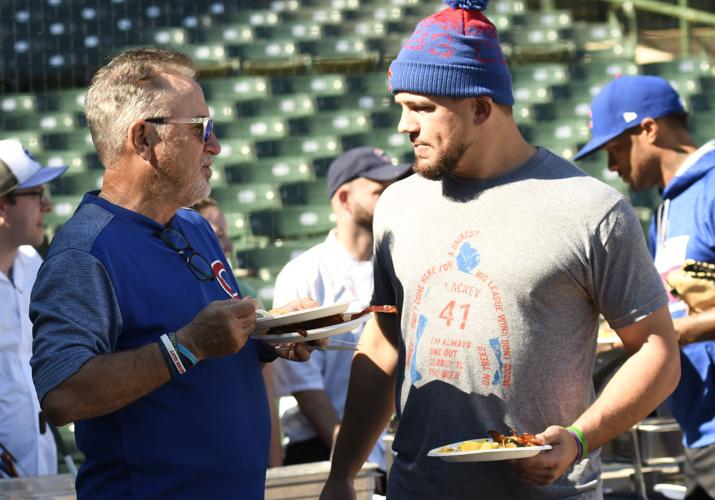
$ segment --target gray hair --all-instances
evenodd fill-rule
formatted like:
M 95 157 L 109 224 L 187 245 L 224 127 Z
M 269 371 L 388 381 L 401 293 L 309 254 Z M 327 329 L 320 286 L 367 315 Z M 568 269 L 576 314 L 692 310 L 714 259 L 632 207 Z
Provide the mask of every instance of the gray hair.
M 162 75 L 168 73 L 195 78 L 196 71 L 192 60 L 184 54 L 169 50 L 154 48 L 141 48 L 127 51 L 117 56 L 95 73 L 88 89 L 85 100 L 85 115 L 97 153 L 105 166 L 109 167 L 115 164 L 123 154 L 127 131 L 135 120 L 152 116 L 162 116 L 167 113 L 168 99 L 171 91 Z

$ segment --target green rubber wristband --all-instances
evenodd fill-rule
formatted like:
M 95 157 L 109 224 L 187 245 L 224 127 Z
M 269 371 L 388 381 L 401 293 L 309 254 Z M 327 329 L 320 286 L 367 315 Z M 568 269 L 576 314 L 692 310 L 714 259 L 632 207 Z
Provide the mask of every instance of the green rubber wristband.
M 582 430 L 575 426 L 571 425 L 565 429 L 572 431 L 578 438 L 582 446 L 582 450 L 581 461 L 587 457 L 589 449 L 588 447 L 588 443 L 584 434 Z

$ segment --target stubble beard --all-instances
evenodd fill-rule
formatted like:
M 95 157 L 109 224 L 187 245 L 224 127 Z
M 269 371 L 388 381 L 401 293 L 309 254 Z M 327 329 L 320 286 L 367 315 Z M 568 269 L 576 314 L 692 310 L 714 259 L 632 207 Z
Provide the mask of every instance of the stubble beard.
M 449 147 L 439 154 L 438 159 L 433 163 L 427 163 L 426 160 L 415 159 L 413 166 L 414 171 L 423 177 L 430 180 L 441 180 L 456 169 L 458 163 L 465 151 L 465 147 L 461 142 Z
M 360 205 L 356 205 L 354 210 L 353 219 L 356 225 L 371 232 L 372 232 L 373 214 Z

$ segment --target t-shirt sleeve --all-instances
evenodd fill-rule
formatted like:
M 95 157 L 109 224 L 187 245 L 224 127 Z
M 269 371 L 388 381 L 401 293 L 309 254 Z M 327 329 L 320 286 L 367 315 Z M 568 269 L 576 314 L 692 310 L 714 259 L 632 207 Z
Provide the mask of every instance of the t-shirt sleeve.
M 392 278 L 394 275 L 394 269 L 392 261 L 391 248 L 393 244 L 393 233 L 387 228 L 385 217 L 387 210 L 387 200 L 383 194 L 376 207 L 374 218 L 374 238 L 373 261 L 374 285 L 373 296 L 371 302 L 372 305 L 398 305 L 395 289 Z
M 655 268 L 647 248 L 641 225 L 634 211 L 625 200 L 619 200 L 600 222 L 595 232 L 592 243 L 592 268 L 594 299 L 603 315 L 613 329 L 629 326 L 667 304 L 667 297 L 660 278 Z
M 83 364 L 96 355 L 109 353 L 113 351 L 122 326 L 121 314 L 111 281 L 105 268 L 95 257 L 83 251 L 68 249 L 52 256 L 41 266 L 31 295 L 30 318 L 33 323 L 33 354 L 31 361 L 34 382 L 40 402 L 45 395 L 79 370 Z
M 273 366 L 276 396 L 286 396 L 296 392 L 308 390 L 324 390 L 324 382 L 321 367 L 323 363 L 323 353 L 313 351 L 309 360 L 305 362 L 295 362 L 279 358 L 274 361 Z M 294 300 L 305 297 L 312 297 L 319 301 L 323 298 L 317 296 L 315 288 L 310 282 L 310 275 L 317 274 L 307 262 L 302 265 L 295 261 L 291 261 L 279 274 L 275 282 L 273 304 L 279 307 Z

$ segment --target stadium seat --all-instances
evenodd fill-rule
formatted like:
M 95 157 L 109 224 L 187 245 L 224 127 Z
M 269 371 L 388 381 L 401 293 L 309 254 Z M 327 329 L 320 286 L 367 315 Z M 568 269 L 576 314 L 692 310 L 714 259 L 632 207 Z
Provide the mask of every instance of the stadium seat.
M 256 117 L 242 117 L 231 122 L 219 123 L 216 124 L 216 133 L 218 137 L 235 138 L 245 138 L 255 140 L 273 139 L 285 137 L 288 133 L 288 126 L 285 120 L 280 116 L 260 116 Z
M 293 40 L 262 40 L 238 47 L 238 54 L 241 59 L 241 68 L 244 73 L 256 75 L 273 75 L 302 73 L 307 69 L 310 63 L 310 58 L 299 52 L 298 48 Z
M 76 171 L 69 171 L 60 177 L 51 184 L 51 191 L 53 195 L 81 195 L 87 192 L 101 189 L 104 170 L 94 170 Z
M 309 94 L 299 93 L 297 94 L 288 94 L 274 97 L 270 99 L 263 99 L 243 102 L 238 104 L 238 113 L 240 117 L 251 116 L 283 116 L 285 119 L 312 115 L 315 111 L 316 106 L 314 97 Z
M 317 96 L 324 96 L 329 95 L 336 96 L 345 95 L 348 90 L 347 82 L 345 75 L 339 74 L 319 74 L 315 75 L 298 75 L 274 80 L 276 93 L 283 94 L 289 94 L 302 93 Z
M 570 79 L 570 71 L 568 65 L 556 63 L 545 64 L 525 64 L 511 69 L 512 76 L 514 82 L 534 82 L 551 85 L 567 83 Z
M 341 142 L 337 136 L 333 135 L 317 135 L 306 137 L 287 137 L 281 140 L 267 143 L 257 143 L 256 146 L 259 153 L 262 152 L 267 156 L 298 156 L 307 157 L 312 159 L 321 158 L 331 158 L 341 154 Z
M 79 172 L 91 169 L 104 169 L 96 152 L 67 150 L 55 151 L 46 150 L 44 152 L 36 154 L 37 159 L 42 165 L 57 166 L 67 165 L 69 168 L 69 172 Z
M 56 227 L 65 223 L 73 214 L 81 202 L 83 195 L 81 194 L 74 194 L 72 195 L 56 195 L 51 196 L 52 210 L 45 215 L 45 221 L 48 226 Z
M 291 129 L 299 133 L 306 135 L 325 135 L 332 134 L 343 135 L 361 133 L 371 130 L 371 119 L 369 113 L 363 110 L 339 110 L 337 111 L 316 113 L 312 116 L 291 120 Z
M 237 279 L 239 287 L 242 296 L 251 296 L 259 300 L 261 305 L 265 309 L 270 309 L 273 304 L 273 295 L 274 291 L 273 282 L 260 279 L 261 278 L 241 277 Z
M 267 183 L 280 184 L 296 182 L 312 181 L 315 177 L 310 159 L 304 157 L 294 156 L 288 157 L 278 157 L 266 158 L 243 165 L 227 166 L 225 170 L 226 175 L 226 179 L 229 184 L 246 183 Z
M 380 57 L 379 51 L 370 50 L 365 39 L 357 36 L 331 39 L 327 38 L 304 44 L 304 50 L 312 55 L 312 66 L 315 71 L 322 73 L 358 72 L 371 71 L 375 69 Z
M 216 124 L 225 123 L 233 123 L 237 119 L 235 102 L 231 100 L 225 100 L 221 101 L 215 100 L 207 101 L 210 116 L 211 116 Z
M 217 186 L 213 191 L 212 194 L 223 210 L 231 212 L 240 212 L 244 213 L 261 210 L 280 208 L 281 204 L 280 194 L 274 184 L 243 184 L 238 185 Z
M 234 47 L 247 44 L 253 43 L 255 39 L 254 27 L 246 23 L 233 23 L 216 26 L 209 29 L 202 29 L 198 31 L 198 36 L 201 42 L 208 43 L 220 43 L 225 45 Z
M 327 182 L 325 177 L 319 177 L 311 182 L 306 182 L 294 183 L 281 186 L 280 191 L 281 197 L 284 205 L 320 205 L 328 203 Z
M 95 152 L 94 145 L 92 141 L 91 136 L 88 130 L 76 129 L 60 132 L 50 131 L 42 134 L 43 145 L 43 149 L 50 150 L 66 150 L 83 151 L 89 153 Z
M 0 110 L 3 115 L 8 114 L 17 114 L 19 115 L 32 112 L 38 112 L 37 104 L 37 100 L 35 96 L 31 94 L 7 94 L 0 97 Z
M 327 233 L 334 225 L 334 217 L 330 208 L 327 204 L 315 206 L 287 206 L 278 211 L 252 213 L 250 216 L 252 233 L 258 235 L 265 235 L 273 239 L 292 238 L 303 238 Z
M 703 58 L 681 57 L 670 61 L 649 63 L 641 65 L 641 69 L 644 74 L 648 74 L 660 76 L 668 79 L 675 76 L 685 75 L 700 76 L 712 76 L 712 66 L 710 62 Z
M 215 99 L 223 99 L 241 101 L 265 98 L 270 95 L 270 84 L 268 78 L 259 76 L 239 76 L 241 77 L 218 78 L 210 78 L 200 79 L 199 82 L 206 93 L 206 97 L 210 100 Z
M 256 158 L 254 142 L 246 139 L 224 138 L 220 136 L 218 138 L 221 145 L 221 153 L 212 160 L 214 164 L 225 166 L 229 165 L 238 164 L 254 161 Z
M 223 211 L 227 224 L 227 235 L 232 241 L 243 240 L 250 236 L 250 224 L 247 216 L 244 212 Z

